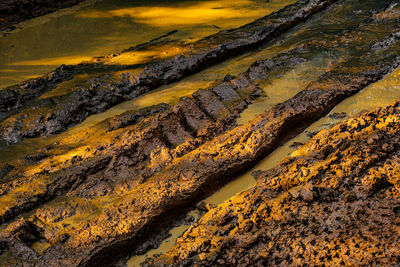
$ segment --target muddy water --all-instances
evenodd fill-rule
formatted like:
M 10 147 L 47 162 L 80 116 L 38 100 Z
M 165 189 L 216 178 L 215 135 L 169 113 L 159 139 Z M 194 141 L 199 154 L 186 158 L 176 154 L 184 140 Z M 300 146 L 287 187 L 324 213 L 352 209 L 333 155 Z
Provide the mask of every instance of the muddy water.
M 110 54 L 153 39 L 172 31 L 178 31 L 171 37 L 178 40 L 193 41 L 224 29 L 237 27 L 266 15 L 296 1 L 292 0 L 274 0 L 270 1 L 252 0 L 235 0 L 229 1 L 215 0 L 211 1 L 199 0 L 176 0 L 162 1 L 158 0 L 148 1 L 135 0 L 131 1 L 119 0 L 88 0 L 76 6 L 24 22 L 17 26 L 18 30 L 8 33 L 0 33 L 0 88 L 17 83 L 28 78 L 43 74 L 62 64 L 76 64 L 93 57 Z

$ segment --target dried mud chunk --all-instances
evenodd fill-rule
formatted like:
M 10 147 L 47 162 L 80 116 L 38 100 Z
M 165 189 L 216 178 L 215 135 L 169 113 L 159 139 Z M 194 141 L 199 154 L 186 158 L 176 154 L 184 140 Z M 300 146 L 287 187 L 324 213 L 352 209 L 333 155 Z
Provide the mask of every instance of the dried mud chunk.
M 231 114 L 229 110 L 225 106 L 212 91 L 204 90 L 200 89 L 193 94 L 193 97 L 198 100 L 201 106 L 205 112 L 215 120 L 222 118 L 229 117 Z
M 183 143 L 187 140 L 192 138 L 192 135 L 181 125 L 179 117 L 174 113 L 172 112 L 168 112 L 166 113 L 160 114 L 157 118 L 160 123 L 160 134 L 164 136 L 164 141 L 166 141 L 167 145 L 171 145 L 175 147 Z
M 160 146 L 158 147 L 152 151 L 150 157 L 150 163 L 149 168 L 150 168 L 154 171 L 160 171 L 167 163 L 171 162 L 173 158 L 172 157 L 168 148 L 164 146 Z
M 34 230 L 28 221 L 22 218 L 21 219 L 9 225 L 0 235 L 0 243 L 4 244 L 11 255 L 16 258 L 25 261 L 30 261 L 38 259 L 38 255 L 33 249 L 29 247 L 33 242 L 38 239 Z
M 271 60 L 261 60 L 263 61 L 258 61 L 252 64 L 249 70 L 249 72 L 248 74 L 250 79 L 253 80 L 264 80 L 267 76 L 267 72 L 270 70 L 279 63 Z
M 347 113 L 343 112 L 339 113 L 334 113 L 329 115 L 329 118 L 336 119 L 342 119 L 348 117 Z
M 187 97 L 183 97 L 179 102 L 172 110 L 175 114 L 184 118 L 186 124 L 197 133 L 197 132 L 211 123 L 212 123 L 212 121 L 209 116 L 202 111 L 193 99 L 194 98 Z
M 242 111 L 246 107 L 246 103 L 235 90 L 233 90 L 229 83 L 225 82 L 216 86 L 211 90 L 218 95 L 225 106 L 229 108 L 231 112 L 238 112 Z

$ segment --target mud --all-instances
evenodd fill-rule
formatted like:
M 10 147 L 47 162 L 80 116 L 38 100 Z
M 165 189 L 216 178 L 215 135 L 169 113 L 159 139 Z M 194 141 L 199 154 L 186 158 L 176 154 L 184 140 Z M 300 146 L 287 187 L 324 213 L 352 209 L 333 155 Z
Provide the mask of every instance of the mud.
M 30 209 L 55 197 L 65 191 L 69 197 L 92 199 L 93 213 L 99 209 L 97 198 L 102 197 L 120 199 L 125 191 L 137 187 L 174 160 L 186 154 L 208 140 L 234 126 L 237 115 L 252 101 L 263 94 L 249 77 L 250 70 L 237 77 L 229 76 L 223 81 L 206 90 L 201 89 L 195 92 L 192 97 L 184 97 L 174 106 L 162 104 L 137 111 L 126 112 L 102 122 L 83 134 L 81 132 L 62 140 L 61 144 L 55 144 L 60 149 L 47 148 L 45 152 L 27 156 L 14 171 L 8 166 L 4 166 L 9 182 L 2 184 L 2 197 L 6 203 L 2 209 L 1 221 L 4 221 L 16 216 L 26 209 Z M 34 241 L 44 239 L 51 243 L 56 242 L 64 236 L 63 232 L 70 229 L 64 225 L 65 221 L 77 214 L 83 216 L 89 208 L 82 205 L 82 201 L 70 205 L 72 200 L 64 204 L 58 203 L 45 208 L 38 208 L 32 223 L 43 231 Z M 64 143 L 75 142 L 76 138 L 86 144 L 71 151 L 71 146 L 67 147 L 65 155 L 61 152 Z M 27 192 L 17 192 L 24 187 L 32 188 Z M 50 227 L 49 223 L 58 223 L 61 219 L 60 225 Z M 40 161 L 37 165 L 30 163 Z M 20 258 L 9 250 L 16 258 Z M 105 202 L 100 199 L 100 204 Z M 29 247 L 30 243 L 24 245 Z
M 169 162 L 170 155 L 161 151 L 156 153 L 162 159 L 157 161 L 169 164 L 155 169 L 162 172 L 156 173 L 144 182 L 124 187 L 120 196 L 116 201 L 110 204 L 92 219 L 88 220 L 63 234 L 45 230 L 45 236 L 52 244 L 38 261 L 38 265 L 93 265 L 99 262 L 113 263 L 109 255 L 123 255 L 140 244 L 144 234 L 151 228 L 155 229 L 161 218 L 166 222 L 176 211 L 180 211 L 206 195 L 238 172 L 243 171 L 276 148 L 285 137 L 298 131 L 318 118 L 328 113 L 337 103 L 371 83 L 379 79 L 397 65 L 396 56 L 388 60 L 385 55 L 383 60 L 373 63 L 381 68 L 373 68 L 364 61 L 364 65 L 358 65 L 359 70 L 345 77 L 341 71 L 354 58 L 340 64 L 293 98 L 267 111 L 246 125 L 236 127 L 196 148 L 185 150 L 189 152 Z M 194 94 L 196 100 L 206 99 L 212 106 L 202 106 L 209 117 L 215 119 L 215 116 L 226 116 L 228 105 L 216 105 L 209 91 L 200 90 Z M 103 184 L 92 191 L 87 188 L 79 191 L 79 187 L 72 186 L 73 190 L 81 197 L 80 192 L 91 195 L 91 193 L 108 193 L 110 189 Z M 167 135 L 168 143 L 176 146 L 180 140 Z M 107 160 L 111 170 L 119 170 L 116 165 Z M 257 62 L 251 69 L 267 63 Z M 237 83 L 240 78 L 230 80 L 231 85 Z M 90 184 L 90 169 L 87 181 L 83 186 Z M 58 181 L 73 182 L 65 177 Z M 183 132 L 178 135 L 187 138 Z M 44 212 L 38 211 L 36 217 Z M 128 140 L 123 136 L 121 140 Z M 212 91 L 217 91 L 215 86 Z M 140 154 L 146 154 L 142 150 Z
M 35 0 L 37 1 L 29 0 L 3 0 L 0 4 L 0 31 L 15 29 L 14 25 L 20 22 L 31 18 L 40 16 L 63 8 L 70 7 L 84 0 L 66 0 L 62 1 L 48 0 Z
M 249 49 L 257 47 L 299 24 L 336 1 L 337 0 L 302 0 L 281 10 L 237 29 L 223 31 L 190 44 L 183 49 L 185 53 L 179 53 L 173 58 L 148 65 L 138 74 L 134 72 L 125 72 L 121 74 L 107 74 L 95 77 L 89 80 L 87 84 L 62 97 L 55 97 L 34 103 L 29 107 L 8 118 L 1 123 L 2 128 L 1 135 L 4 140 L 10 143 L 17 143 L 23 139 L 38 136 L 46 136 L 64 131 L 70 126 L 81 122 L 91 114 L 99 113 L 114 105 L 141 95 L 161 85 L 171 83 L 234 55 L 240 54 Z M 11 89 L 15 99 L 31 98 L 41 93 L 41 89 L 47 89 L 42 85 L 43 77 L 36 87 L 36 82 L 32 83 L 30 91 L 39 92 L 35 94 L 28 93 L 23 89 Z M 2 110 L 15 110 L 19 101 L 4 102 Z
M 0 262 L 6 265 L 54 266 L 77 266 L 122 265 L 130 256 L 140 254 L 160 244 L 177 220 L 195 222 L 183 216 L 199 202 L 239 174 L 243 173 L 314 122 L 328 114 L 337 104 L 377 81 L 400 65 L 400 41 L 396 34 L 400 29 L 398 21 L 387 15 L 397 8 L 395 4 L 380 10 L 368 11 L 368 17 L 361 23 L 328 38 L 302 40 L 292 49 L 272 58 L 255 61 L 245 72 L 216 81 L 208 88 L 196 90 L 190 97 L 184 97 L 172 105 L 162 103 L 111 117 L 95 125 L 64 136 L 56 142 L 0 168 Z M 399 119 L 400 103 L 359 116 L 320 133 L 304 146 L 297 142 L 298 153 L 270 171 L 253 173 L 259 178 L 257 186 L 218 206 L 197 204 L 197 209 L 208 213 L 184 234 L 178 245 L 165 255 L 147 264 L 152 265 L 186 265 L 319 264 L 331 260 L 336 263 L 345 258 L 355 264 L 381 263 L 387 265 L 398 259 L 396 234 L 397 188 L 399 145 Z M 252 104 L 269 96 L 264 87 L 276 73 L 283 74 L 301 64 L 313 60 L 314 51 L 323 52 L 328 50 L 339 56 L 324 73 L 287 100 L 267 108 L 262 114 L 242 125 L 237 124 L 238 117 Z M 190 55 L 149 65 L 139 75 L 148 88 L 183 77 L 191 67 L 212 58 L 203 53 L 192 65 Z M 25 137 L 36 136 L 29 131 L 41 123 L 23 115 L 20 121 L 4 120 L 11 125 L 6 135 L 18 141 L 23 137 L 14 129 L 24 124 Z M 86 93 L 94 98 L 88 108 L 106 108 L 108 104 L 119 102 L 113 93 L 102 95 L 110 98 L 104 103 L 99 100 L 96 89 Z M 178 61 L 185 63 L 177 71 L 176 66 L 166 72 L 165 65 Z M 321 2 L 309 1 L 310 9 L 326 6 Z M 54 113 L 49 117 L 55 130 L 59 116 Z M 306 2 L 301 2 L 280 12 L 291 12 Z M 245 47 L 257 39 L 245 35 Z M 86 109 L 84 114 L 73 122 L 78 122 L 91 113 Z M 82 97 L 80 109 L 86 108 L 86 98 Z M 108 88 L 102 77 L 95 81 Z M 342 119 L 347 115 L 338 113 L 331 116 Z M 242 29 L 226 33 L 242 35 Z M 42 127 L 43 134 L 50 133 Z M 266 27 L 260 19 L 261 28 Z M 65 125 L 54 132 L 62 131 Z
M 258 265 L 318 265 L 322 264 L 343 265 L 349 264 L 360 265 L 397 265 L 399 256 L 399 224 L 398 220 L 399 198 L 400 157 L 399 136 L 400 102 L 391 106 L 379 109 L 348 120 L 328 130 L 321 132 L 303 147 L 297 151 L 295 156 L 284 160 L 279 166 L 258 176 L 257 186 L 233 198 L 208 212 L 198 223 L 187 231 L 172 250 L 148 265 L 161 266 L 178 264 L 184 266 L 235 265 L 239 266 Z

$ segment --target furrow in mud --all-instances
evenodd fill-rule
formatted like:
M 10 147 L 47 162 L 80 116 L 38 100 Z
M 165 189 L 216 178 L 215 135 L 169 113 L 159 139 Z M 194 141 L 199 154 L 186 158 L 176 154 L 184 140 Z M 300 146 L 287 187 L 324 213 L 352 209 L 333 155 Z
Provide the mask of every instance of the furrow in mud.
M 257 185 L 211 210 L 195 225 L 186 232 L 171 251 L 147 264 L 151 266 L 181 265 L 186 266 L 235 265 L 239 266 L 258 265 L 299 265 L 303 264 L 318 265 L 328 262 L 334 265 L 352 264 L 359 265 L 397 265 L 399 254 L 399 208 L 400 148 L 399 144 L 400 128 L 400 102 L 396 104 L 370 112 L 348 120 L 328 130 L 322 131 L 291 157 L 284 160 L 276 168 L 258 175 Z
M 1 135 L 4 140 L 11 143 L 16 143 L 25 138 L 50 135 L 64 131 L 71 125 L 79 123 L 91 114 L 99 113 L 114 105 L 126 100 L 132 99 L 149 91 L 161 85 L 176 81 L 188 75 L 199 71 L 231 56 L 242 53 L 247 50 L 261 45 L 306 20 L 311 16 L 337 1 L 335 0 L 301 0 L 296 3 L 268 16 L 236 29 L 223 31 L 188 45 L 184 50 L 184 54 L 178 54 L 175 58 L 151 64 L 138 74 L 131 72 L 124 72 L 119 79 L 109 74 L 93 78 L 86 87 L 78 89 L 63 97 L 55 97 L 41 101 L 40 100 L 2 122 L 2 130 Z M 12 92 L 16 101 L 3 101 L 2 111 L 15 110 L 15 105 L 19 106 L 18 100 L 25 100 L 41 93 L 29 93 L 37 90 L 49 88 L 39 83 L 37 87 L 34 82 L 29 90 L 24 90 L 25 86 L 30 87 L 29 81 L 27 85 L 13 87 Z

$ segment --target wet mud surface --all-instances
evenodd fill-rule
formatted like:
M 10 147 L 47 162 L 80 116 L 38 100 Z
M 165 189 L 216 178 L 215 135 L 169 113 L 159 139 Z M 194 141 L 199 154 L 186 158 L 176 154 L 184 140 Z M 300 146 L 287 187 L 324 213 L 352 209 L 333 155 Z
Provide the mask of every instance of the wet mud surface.
M 91 114 L 100 113 L 114 105 L 141 95 L 161 85 L 173 82 L 229 57 L 260 45 L 272 39 L 283 32 L 304 21 L 314 14 L 320 11 L 334 2 L 334 0 L 316 0 L 310 1 L 302 0 L 266 17 L 237 29 L 224 31 L 198 41 L 182 49 L 185 53 L 178 53 L 174 58 L 146 66 L 139 74 L 134 72 L 112 73 L 92 77 L 85 85 L 79 86 L 74 91 L 62 97 L 54 97 L 34 102 L 28 107 L 6 119 L 1 124 L 2 128 L 1 135 L 4 140 L 10 143 L 16 143 L 25 138 L 55 134 L 64 131 L 69 127 L 82 121 Z M 34 79 L 25 83 L 0 91 L 2 103 L 0 112 L 7 112 L 17 110 L 19 106 L 28 100 L 37 96 L 54 84 L 63 81 L 61 77 L 70 78 L 70 68 L 66 68 L 66 73 L 62 70 L 54 72 L 43 78 Z
M 400 25 L 396 14 L 400 8 L 397 3 L 369 1 L 370 7 L 362 7 L 353 1 L 311 1 L 299 2 L 280 11 L 237 29 L 222 32 L 193 43 L 191 47 L 182 46 L 172 57 L 166 56 L 140 66 L 127 65 L 118 70 L 107 68 L 107 62 L 118 56 L 163 42 L 163 38 L 119 53 L 74 66 L 63 66 L 48 75 L 0 91 L 1 111 L 5 118 L 1 123 L 2 139 L 12 144 L 39 136 L 56 135 L 81 122 L 91 114 L 99 113 L 125 100 L 134 99 L 164 84 L 173 82 L 250 48 L 254 48 L 290 29 L 295 30 L 299 40 L 288 49 L 250 63 L 246 70 L 236 75 L 229 74 L 205 88 L 200 88 L 172 103 L 158 103 L 112 116 L 92 125 L 59 135 L 38 150 L 0 165 L 0 264 L 7 266 L 125 266 L 131 257 L 158 247 L 167 238 L 170 227 L 182 227 L 184 233 L 173 248 L 144 262 L 147 266 L 274 265 L 318 265 L 329 261 L 335 264 L 396 264 L 399 257 L 397 220 L 400 204 L 398 200 L 400 108 L 398 103 L 349 118 L 346 113 L 330 113 L 338 104 L 377 82 L 400 66 Z M 253 173 L 258 182 L 254 187 L 217 206 L 200 202 L 240 174 L 249 170 L 285 143 L 328 114 L 329 118 L 345 121 L 320 132 L 310 132 L 311 141 L 291 143 L 298 151 L 274 168 Z M 285 100 L 271 100 L 277 93 L 268 90 L 268 84 L 301 66 L 318 62 L 318 58 L 327 54 L 331 60 L 305 84 L 288 94 Z M 304 38 L 301 22 L 332 4 L 330 8 L 312 21 L 324 26 L 315 38 Z M 329 12 L 340 12 L 347 16 L 340 31 L 332 32 Z M 76 88 L 72 87 L 68 93 L 57 95 L 57 85 L 74 80 L 76 76 L 85 77 Z M 263 107 L 260 115 L 241 117 L 257 105 Z

